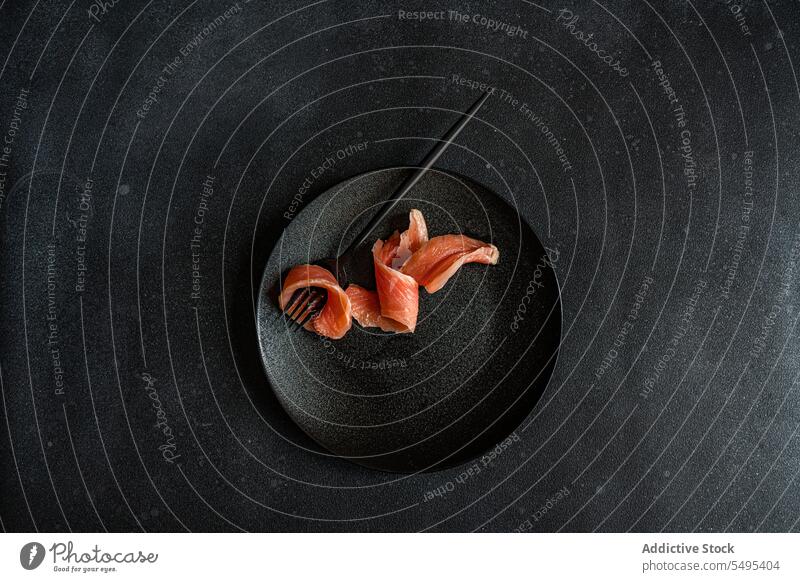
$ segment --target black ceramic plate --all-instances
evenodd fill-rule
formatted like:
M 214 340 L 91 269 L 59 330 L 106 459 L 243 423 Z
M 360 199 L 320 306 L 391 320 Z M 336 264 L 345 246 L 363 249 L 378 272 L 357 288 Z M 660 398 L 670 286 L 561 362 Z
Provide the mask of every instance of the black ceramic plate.
M 290 266 L 336 255 L 411 170 L 388 169 L 357 176 L 320 195 L 292 220 L 270 256 L 261 285 L 257 313 L 260 349 L 269 382 L 286 411 L 307 434 L 335 455 L 378 469 L 409 472 L 437 469 L 467 461 L 507 438 L 531 411 L 544 390 L 555 364 L 561 333 L 561 308 L 556 278 L 544 248 L 528 225 L 509 204 L 487 189 L 467 179 L 437 170 L 431 170 L 396 208 L 379 237 L 385 238 L 396 228 L 405 229 L 410 208 L 420 208 L 426 219 L 431 236 L 459 232 L 497 245 L 501 260 L 496 266 L 465 265 L 441 291 L 431 295 L 420 288 L 420 315 L 416 333 L 395 335 L 354 326 L 342 340 L 327 340 L 304 330 L 289 332 L 276 306 L 275 291 Z

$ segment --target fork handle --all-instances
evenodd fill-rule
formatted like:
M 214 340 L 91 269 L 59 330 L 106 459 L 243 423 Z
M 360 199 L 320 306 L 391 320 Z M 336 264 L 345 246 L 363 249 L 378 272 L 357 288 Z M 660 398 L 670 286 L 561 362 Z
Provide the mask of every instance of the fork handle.
M 348 255 L 363 244 L 367 240 L 378 225 L 393 209 L 396 205 L 417 183 L 423 176 L 437 161 L 490 96 L 492 92 L 486 92 L 473 104 L 449 130 L 439 142 L 434 149 L 430 151 L 419 167 L 406 179 L 390 198 L 385 201 L 379 210 L 364 228 L 361 233 L 349 246 L 342 256 Z

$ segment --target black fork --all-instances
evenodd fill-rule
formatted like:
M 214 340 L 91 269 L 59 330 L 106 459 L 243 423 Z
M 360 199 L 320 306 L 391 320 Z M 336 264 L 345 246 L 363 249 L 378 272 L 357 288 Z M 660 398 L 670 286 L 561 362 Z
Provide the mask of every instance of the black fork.
M 333 273 L 340 285 L 344 286 L 349 282 L 363 282 L 372 280 L 372 261 L 363 256 L 363 245 L 381 222 L 433 166 L 492 94 L 487 91 L 470 107 L 439 141 L 413 173 L 407 177 L 390 198 L 386 200 L 362 231 L 338 257 L 323 259 L 316 263 Z M 290 321 L 289 330 L 299 329 L 318 315 L 324 305 L 327 294 L 324 290 L 312 287 L 299 289 L 293 294 L 284 311 Z
M 311 320 L 318 315 L 324 305 L 327 295 L 326 291 L 315 287 L 307 287 L 296 290 L 292 296 L 284 311 L 285 315 L 289 320 L 288 329 L 291 331 L 302 328 Z

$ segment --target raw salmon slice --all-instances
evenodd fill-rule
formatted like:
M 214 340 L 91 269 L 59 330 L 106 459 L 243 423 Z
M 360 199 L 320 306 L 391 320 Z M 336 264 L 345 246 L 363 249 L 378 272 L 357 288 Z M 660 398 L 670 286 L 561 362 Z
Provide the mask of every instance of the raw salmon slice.
M 409 228 L 400 235 L 399 244 L 392 262 L 393 269 L 400 269 L 410 256 L 419 249 L 422 244 L 428 241 L 428 232 L 426 223 L 421 212 L 416 209 L 411 209 L 409 216 Z
M 319 315 L 304 326 L 308 330 L 333 339 L 341 339 L 352 326 L 352 308 L 350 298 L 340 286 L 332 273 L 326 269 L 315 265 L 304 264 L 293 267 L 286 276 L 279 298 L 280 309 L 284 310 L 296 290 L 308 287 L 317 287 L 327 291 L 327 299 Z
M 400 242 L 400 236 L 396 233 L 385 242 L 378 239 L 373 247 L 373 259 L 375 271 L 376 290 L 379 301 L 380 314 L 383 318 L 392 320 L 398 324 L 398 333 L 413 332 L 415 328 L 418 314 L 418 283 L 411 277 L 404 274 L 390 266 L 396 255 Z
M 346 292 L 351 301 L 352 309 L 352 317 L 363 327 L 379 327 L 382 331 L 391 332 L 397 332 L 401 333 L 407 331 L 407 326 L 387 317 L 381 316 L 381 306 L 377 292 L 366 289 L 356 284 L 352 284 L 347 287 Z
M 462 235 L 444 235 L 432 238 L 420 246 L 401 267 L 401 272 L 409 276 L 430 293 L 440 290 L 461 266 L 470 263 L 479 263 L 493 265 L 499 261 L 499 252 L 496 246 Z
M 393 331 L 399 333 L 409 333 L 414 331 L 418 316 L 418 285 L 413 278 L 400 272 L 400 268 L 428 239 L 427 227 L 422 213 L 414 208 L 409 215 L 409 228 L 402 233 L 396 232 L 385 241 L 377 240 L 372 250 L 377 290 L 373 292 L 356 285 L 349 285 L 347 293 L 357 305 L 353 315 L 358 323 L 364 327 L 379 327 L 385 331 Z

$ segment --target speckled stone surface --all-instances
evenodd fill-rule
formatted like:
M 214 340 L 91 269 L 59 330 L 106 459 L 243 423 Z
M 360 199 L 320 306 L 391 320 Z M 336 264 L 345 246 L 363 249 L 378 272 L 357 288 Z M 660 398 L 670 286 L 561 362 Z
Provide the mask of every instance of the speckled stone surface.
M 88 2 L 0 1 L 0 462 L 0 527 L 18 531 L 385 531 L 796 531 L 800 522 L 800 415 L 798 313 L 800 102 L 800 11 L 795 1 L 742 2 L 737 14 L 728 2 L 606 1 L 357 2 L 121 2 L 93 15 Z M 563 312 L 563 341 L 548 389 L 505 447 L 445 471 L 392 475 L 332 457 L 301 431 L 266 384 L 254 316 L 263 270 L 288 220 L 337 183 L 380 168 L 415 165 L 485 84 L 496 89 L 492 98 L 437 164 L 511 200 L 545 246 L 556 251 Z M 520 297 L 508 297 L 506 314 L 516 309 Z

